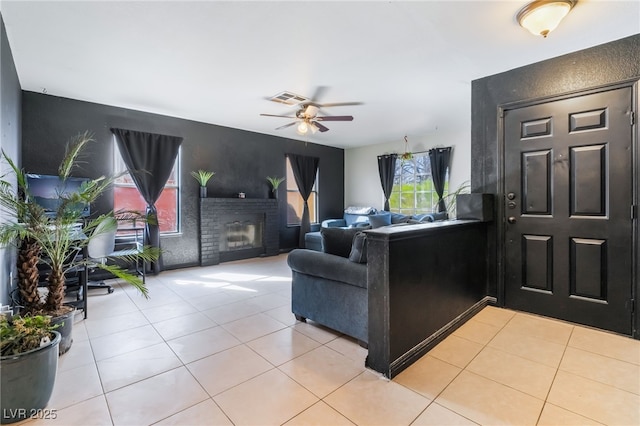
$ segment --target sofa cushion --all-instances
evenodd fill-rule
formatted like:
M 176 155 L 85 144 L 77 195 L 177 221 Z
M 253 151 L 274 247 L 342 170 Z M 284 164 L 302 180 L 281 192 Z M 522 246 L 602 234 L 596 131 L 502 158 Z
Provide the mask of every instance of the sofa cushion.
M 360 232 L 354 236 L 350 254 L 349 255 L 349 260 L 353 262 L 360 263 L 366 263 L 367 261 L 366 233 Z
M 384 213 L 379 213 L 374 215 L 370 215 L 369 218 L 369 224 L 370 222 L 372 228 L 378 228 L 384 226 L 390 225 L 391 223 L 391 215 L 388 211 Z
M 398 213 L 391 213 L 391 222 L 392 224 L 401 223 L 407 223 L 411 218 L 411 216 L 406 215 Z
M 322 239 L 320 231 L 315 232 L 310 232 L 305 235 L 305 248 L 318 251 L 322 251 Z
M 323 252 L 347 258 L 349 257 L 354 235 L 362 230 L 358 228 L 322 228 L 321 231 Z
M 368 216 L 356 215 L 345 214 L 344 217 L 346 226 L 351 227 L 367 226 L 369 223 Z

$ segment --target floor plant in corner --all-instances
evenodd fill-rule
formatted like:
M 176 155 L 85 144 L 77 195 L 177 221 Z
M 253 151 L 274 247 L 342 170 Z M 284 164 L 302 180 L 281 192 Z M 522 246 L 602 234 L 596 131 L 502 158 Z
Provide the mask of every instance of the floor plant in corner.
M 9 312 L 5 312 L 0 315 L 0 424 L 7 424 L 31 418 L 56 418 L 55 410 L 44 410 L 50 399 L 54 387 L 58 364 L 58 348 L 61 338 L 61 334 L 54 330 L 57 327 L 52 325 L 48 316 L 12 316 Z
M 59 352 L 64 353 L 70 348 L 74 308 L 64 304 L 66 281 L 66 273 L 86 266 L 90 260 L 80 255 L 91 239 L 100 232 L 107 232 L 117 224 L 112 213 L 86 219 L 82 217 L 83 206 L 93 203 L 112 183 L 116 176 L 91 179 L 83 183 L 77 192 L 60 194 L 55 214 L 47 214 L 34 200 L 30 193 L 26 173 L 10 158 L 3 152 L 3 159 L 9 166 L 9 174 L 0 178 L 0 207 L 7 216 L 16 220 L 0 223 L 0 243 L 4 246 L 15 244 L 18 249 L 18 304 L 21 308 L 21 314 L 38 314 L 51 316 L 54 323 L 64 323 L 59 330 L 62 336 Z M 58 170 L 59 177 L 63 181 L 70 177 L 79 160 L 80 154 L 93 139 L 87 132 L 72 138 Z M 146 297 L 148 291 L 141 278 L 116 265 L 99 263 L 92 265 L 104 269 L 135 287 Z M 145 246 L 142 252 L 124 260 L 131 262 L 139 260 L 147 262 L 158 260 L 159 250 Z M 38 291 L 39 279 L 38 264 L 48 271 L 46 279 L 46 297 L 41 297 Z M 109 226 L 100 226 L 101 231 L 96 231 L 102 222 L 108 222 Z

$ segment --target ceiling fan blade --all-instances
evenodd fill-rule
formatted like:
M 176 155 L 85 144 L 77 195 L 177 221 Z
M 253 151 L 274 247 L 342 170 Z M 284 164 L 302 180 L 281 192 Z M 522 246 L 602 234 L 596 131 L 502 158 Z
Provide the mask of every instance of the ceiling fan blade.
M 330 129 L 320 123 L 316 121 L 313 121 L 312 124 L 316 126 L 320 132 L 325 132 L 329 130 Z
M 364 103 L 362 102 L 336 102 L 334 103 L 325 103 L 319 104 L 321 103 L 314 104 L 317 106 L 321 108 L 326 107 L 347 106 L 352 106 L 361 105 Z
M 279 130 L 282 129 L 287 128 L 296 124 L 298 122 L 292 122 L 287 124 L 276 128 L 275 130 Z
M 260 114 L 260 116 L 274 117 L 289 118 L 293 118 L 295 119 L 297 117 L 293 116 L 278 115 L 268 114 Z
M 315 91 L 313 95 L 310 98 L 310 102 L 309 100 L 308 104 L 312 104 L 317 103 L 319 99 L 321 99 L 328 88 L 327 86 L 317 86 Z
M 314 120 L 321 121 L 353 121 L 353 116 L 319 116 L 314 118 L 316 119 Z

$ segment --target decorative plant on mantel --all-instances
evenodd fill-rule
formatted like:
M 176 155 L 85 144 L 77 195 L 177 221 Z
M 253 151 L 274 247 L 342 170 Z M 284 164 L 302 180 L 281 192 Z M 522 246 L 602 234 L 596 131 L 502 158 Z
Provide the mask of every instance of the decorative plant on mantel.
M 199 169 L 199 170 L 191 172 L 191 176 L 195 178 L 198 182 L 200 186 L 200 198 L 206 198 L 207 194 L 207 190 L 206 186 L 208 182 L 215 174 L 216 172 Z
M 279 185 L 286 179 L 283 177 L 275 177 L 267 176 L 266 178 L 269 182 L 271 185 L 271 194 L 272 198 L 277 198 L 277 192 Z

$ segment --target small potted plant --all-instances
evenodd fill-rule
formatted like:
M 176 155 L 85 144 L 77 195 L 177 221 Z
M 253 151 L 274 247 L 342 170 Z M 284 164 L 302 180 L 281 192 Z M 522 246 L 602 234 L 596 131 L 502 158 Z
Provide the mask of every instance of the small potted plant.
M 54 329 L 49 316 L 38 315 L 21 317 L 17 316 L 10 317 L 4 312 L 0 317 L 0 350 L 1 386 L 2 391 L 0 395 L 2 411 L 0 423 L 5 424 L 22 420 L 38 415 L 47 405 L 53 392 L 58 364 L 58 346 L 62 336 Z
M 271 185 L 270 198 L 276 199 L 278 198 L 277 193 L 277 192 L 279 185 L 286 179 L 283 177 L 273 177 L 269 176 L 266 178 Z
M 200 186 L 200 198 L 207 198 L 207 186 L 206 188 L 207 183 L 215 174 L 215 172 L 199 169 L 199 170 L 191 172 L 191 176 L 193 176 L 198 182 Z

